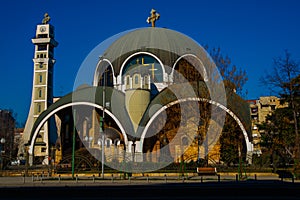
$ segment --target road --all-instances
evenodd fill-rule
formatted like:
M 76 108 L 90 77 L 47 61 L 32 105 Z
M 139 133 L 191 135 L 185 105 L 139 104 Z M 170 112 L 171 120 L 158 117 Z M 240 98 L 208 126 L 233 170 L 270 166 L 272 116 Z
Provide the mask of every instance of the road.
M 300 182 L 289 182 L 277 180 L 261 180 L 257 181 L 253 180 L 243 181 L 238 182 L 230 180 L 217 182 L 212 180 L 206 180 L 201 183 L 199 180 L 195 181 L 171 180 L 159 179 L 155 180 L 151 179 L 149 182 L 145 179 L 141 180 L 97 180 L 88 179 L 82 180 L 81 179 L 75 180 L 36 180 L 32 181 L 31 177 L 27 177 L 25 180 L 20 177 L 0 177 L 0 199 L 63 199 L 129 199 L 133 200 L 138 199 L 170 199 L 174 200 L 179 199 L 263 199 L 300 199 Z

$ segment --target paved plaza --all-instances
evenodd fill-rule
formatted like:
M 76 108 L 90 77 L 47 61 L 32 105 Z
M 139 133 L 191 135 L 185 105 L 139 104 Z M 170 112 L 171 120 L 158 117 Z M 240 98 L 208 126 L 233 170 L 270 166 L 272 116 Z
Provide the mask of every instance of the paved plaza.
M 300 180 L 295 180 L 290 178 L 286 178 L 282 179 L 277 174 L 271 173 L 264 173 L 250 174 L 246 177 L 242 179 L 239 179 L 237 174 L 233 173 L 220 173 L 219 176 L 199 176 L 194 173 L 186 174 L 183 176 L 177 173 L 161 173 L 139 174 L 134 174 L 130 177 L 123 178 L 123 174 L 107 174 L 103 177 L 100 176 L 100 174 L 75 174 L 73 179 L 71 174 L 62 174 L 60 175 L 56 174 L 52 176 L 45 173 L 38 173 L 25 177 L 24 175 L 12 176 L 4 176 L 0 177 L 0 187 L 30 187 L 34 186 L 38 187 L 47 186 L 84 186 L 107 185 L 141 185 L 172 183 L 206 183 L 213 182 L 217 183 L 236 182 L 242 183 L 248 181 L 257 182 L 262 181 L 290 183 L 299 183 L 300 185 Z

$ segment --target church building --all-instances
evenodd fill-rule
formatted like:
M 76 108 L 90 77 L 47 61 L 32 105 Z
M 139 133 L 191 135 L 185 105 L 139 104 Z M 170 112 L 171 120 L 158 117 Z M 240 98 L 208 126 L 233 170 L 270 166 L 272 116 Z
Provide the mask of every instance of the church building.
M 127 166 L 136 171 L 144 171 L 146 163 L 151 167 L 146 170 L 154 170 L 165 166 L 173 162 L 195 162 L 208 157 L 211 162 L 220 162 L 219 147 L 219 139 L 226 115 L 231 116 L 236 122 L 240 128 L 244 139 L 244 149 L 247 160 L 251 164 L 252 147 L 251 139 L 251 123 L 248 104 L 232 90 L 224 86 L 223 82 L 214 63 L 204 48 L 187 36 L 176 31 L 154 26 L 160 16 L 153 8 L 147 20 L 151 27 L 131 30 L 115 39 L 104 52 L 98 52 L 99 59 L 94 67 L 94 75 L 90 85 L 80 85 L 72 92 L 58 99 L 53 102 L 54 49 L 58 44 L 54 38 L 54 27 L 49 23 L 49 16 L 46 14 L 42 24 L 37 25 L 36 36 L 32 41 L 35 46 L 35 50 L 33 62 L 34 73 L 31 105 L 24 133 L 23 144 L 31 165 L 70 162 L 71 154 L 75 150 L 77 154 L 87 152 L 91 158 L 104 162 L 111 168 L 120 169 L 121 163 L 134 163 Z

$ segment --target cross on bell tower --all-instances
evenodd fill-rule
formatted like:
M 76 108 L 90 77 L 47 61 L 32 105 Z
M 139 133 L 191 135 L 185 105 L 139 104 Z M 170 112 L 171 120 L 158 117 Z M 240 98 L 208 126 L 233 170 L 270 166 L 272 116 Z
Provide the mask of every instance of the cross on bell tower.
M 160 14 L 155 11 L 157 10 L 152 9 L 150 13 L 151 14 L 150 17 L 147 18 L 147 22 L 149 25 L 151 21 L 152 27 L 155 27 L 155 22 L 159 19 L 160 15 Z

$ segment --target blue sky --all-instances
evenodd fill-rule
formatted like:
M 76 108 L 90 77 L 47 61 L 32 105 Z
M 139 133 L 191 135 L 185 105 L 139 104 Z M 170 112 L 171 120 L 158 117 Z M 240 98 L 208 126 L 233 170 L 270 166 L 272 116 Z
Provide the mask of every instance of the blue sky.
M 48 12 L 51 18 L 50 23 L 55 26 L 56 40 L 60 43 L 55 52 L 56 63 L 54 73 L 54 96 L 61 96 L 72 91 L 75 77 L 80 65 L 91 50 L 100 43 L 111 36 L 124 31 L 135 28 L 147 27 L 146 19 L 153 7 L 162 16 L 157 23 L 157 27 L 164 27 L 184 33 L 203 45 L 207 44 L 211 47 L 220 47 L 224 56 L 228 55 L 234 64 L 241 68 L 246 70 L 249 80 L 243 89 L 248 91 L 247 99 L 254 99 L 260 96 L 271 95 L 269 91 L 259 83 L 259 78 L 272 68 L 272 61 L 274 57 L 283 55 L 285 49 L 289 50 L 294 60 L 300 60 L 300 1 L 294 0 L 198 0 L 171 1 L 163 0 L 132 0 L 126 1 L 72 0 L 1 0 L 0 5 L 0 23 L 1 27 L 0 36 L 0 72 L 1 76 L 0 81 L 0 109 L 12 109 L 17 115 L 18 122 L 25 123 L 30 105 L 33 73 L 33 64 L 32 60 L 34 47 L 31 41 L 35 34 L 36 25 L 41 23 L 44 13 Z

